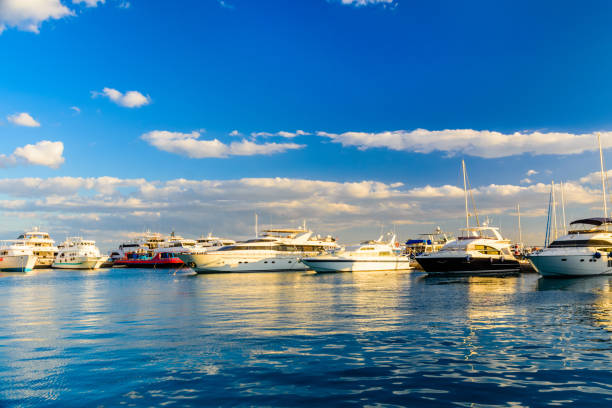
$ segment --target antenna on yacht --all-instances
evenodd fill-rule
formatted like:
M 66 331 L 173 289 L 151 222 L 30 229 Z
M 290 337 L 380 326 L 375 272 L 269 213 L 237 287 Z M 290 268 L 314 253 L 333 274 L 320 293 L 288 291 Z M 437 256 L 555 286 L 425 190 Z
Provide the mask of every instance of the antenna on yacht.
M 602 185 L 603 203 L 604 219 L 604 227 L 607 232 L 607 224 L 605 221 L 608 217 L 607 210 L 606 184 L 605 180 L 606 178 L 606 174 L 604 170 L 604 165 L 602 148 L 601 141 L 601 136 L 600 132 L 596 132 L 597 137 L 598 141 L 600 158 L 601 176 Z
M 564 235 L 567 235 L 567 229 L 566 216 L 565 209 L 564 190 L 564 184 L 565 183 L 561 182 L 561 197 L 562 211 L 563 223 L 563 227 Z

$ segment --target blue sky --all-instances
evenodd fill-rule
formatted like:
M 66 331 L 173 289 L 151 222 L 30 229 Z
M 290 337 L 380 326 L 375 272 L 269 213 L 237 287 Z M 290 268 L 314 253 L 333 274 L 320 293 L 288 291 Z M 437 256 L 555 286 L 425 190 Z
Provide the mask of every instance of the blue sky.
M 520 202 L 526 213 L 529 237 L 536 243 L 543 234 L 546 186 L 552 179 L 568 181 L 568 213 L 579 216 L 600 214 L 597 186 L 587 175 L 599 169 L 594 132 L 612 130 L 609 100 L 612 94 L 611 3 L 597 0 L 582 4 L 566 1 L 336 1 L 158 0 L 0 0 L 0 136 L 3 140 L 0 188 L 6 239 L 27 226 L 40 224 L 58 235 L 80 232 L 109 242 L 144 228 L 181 230 L 187 236 L 214 229 L 218 234 L 248 236 L 254 211 L 271 224 L 296 223 L 304 217 L 316 228 L 354 242 L 395 224 L 405 237 L 440 224 L 451 231 L 461 224 L 462 200 L 443 186 L 459 186 L 461 157 L 466 159 L 479 206 L 513 237 L 513 206 Z M 278 177 L 288 180 L 286 184 L 268 185 L 267 180 Z M 181 185 L 176 178 L 200 183 L 198 187 Z M 238 181 L 247 178 L 259 181 L 248 188 Z M 54 145 L 37 145 L 43 141 L 61 142 L 62 152 Z M 612 134 L 604 134 L 604 146 L 612 146 Z M 343 191 L 358 185 L 370 193 Z M 40 179 L 34 185 L 20 182 L 25 177 Z M 28 122 L 25 113 L 40 126 L 22 126 Z M 462 137 L 455 129 L 474 130 Z M 300 179 L 312 182 L 298 189 Z M 134 99 L 123 99 L 132 90 Z

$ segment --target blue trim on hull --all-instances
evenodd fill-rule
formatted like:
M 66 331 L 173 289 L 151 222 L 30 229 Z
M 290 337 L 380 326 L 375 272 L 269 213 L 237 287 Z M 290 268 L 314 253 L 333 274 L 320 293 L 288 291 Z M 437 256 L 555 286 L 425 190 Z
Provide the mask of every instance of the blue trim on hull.
M 31 268 L 2 268 L 4 269 L 0 269 L 0 272 L 28 272 L 32 270 Z

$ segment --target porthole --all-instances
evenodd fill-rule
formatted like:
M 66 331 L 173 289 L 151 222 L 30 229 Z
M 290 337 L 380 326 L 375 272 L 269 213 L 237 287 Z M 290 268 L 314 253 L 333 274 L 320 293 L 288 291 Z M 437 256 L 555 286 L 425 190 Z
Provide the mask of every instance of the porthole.
M 584 259 L 580 259 L 580 262 L 584 262 Z

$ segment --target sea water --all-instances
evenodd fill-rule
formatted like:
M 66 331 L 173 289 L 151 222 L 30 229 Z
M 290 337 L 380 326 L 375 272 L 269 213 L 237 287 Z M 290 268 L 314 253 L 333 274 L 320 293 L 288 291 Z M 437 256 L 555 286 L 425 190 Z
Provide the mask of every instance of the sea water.
M 612 277 L 546 281 L 533 274 L 516 277 L 429 278 L 418 272 L 382 272 L 318 274 L 307 272 L 197 275 L 188 270 L 109 269 L 97 271 L 41 271 L 0 274 L 0 406 L 116 407 L 121 406 L 375 406 L 447 407 L 452 406 L 612 406 Z

